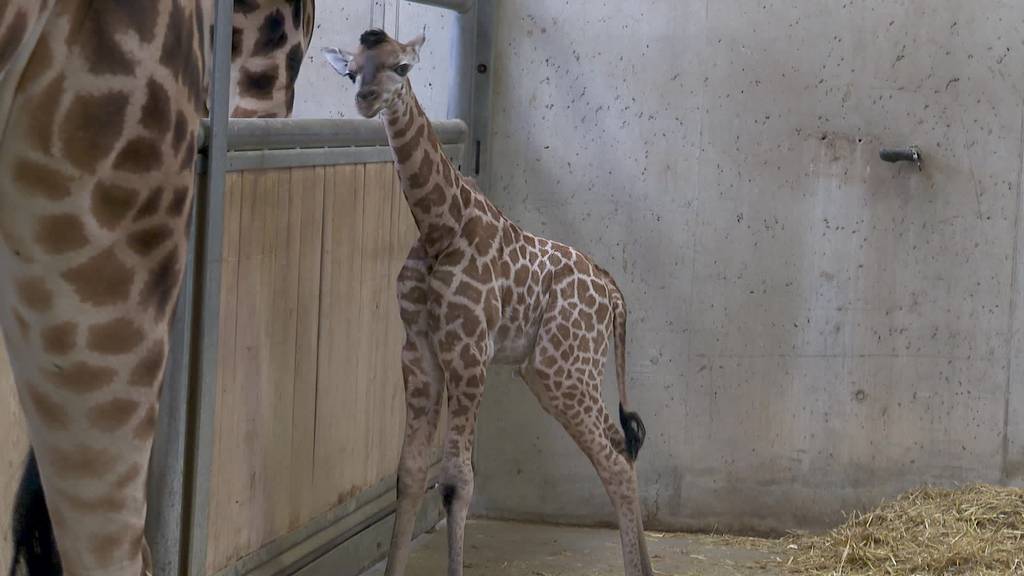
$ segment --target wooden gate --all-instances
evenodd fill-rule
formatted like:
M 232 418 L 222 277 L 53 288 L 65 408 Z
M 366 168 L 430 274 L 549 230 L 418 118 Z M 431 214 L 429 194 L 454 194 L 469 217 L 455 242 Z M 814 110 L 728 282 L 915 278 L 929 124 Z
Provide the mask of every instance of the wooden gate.
M 206 214 L 223 222 L 219 309 L 202 311 L 219 317 L 216 362 L 216 398 L 211 430 L 195 437 L 193 447 L 213 443 L 210 469 L 195 469 L 193 490 L 206 490 L 206 506 L 188 517 L 190 558 L 205 556 L 200 574 L 241 574 L 316 573 L 318 565 L 339 573 L 359 571 L 386 550 L 405 416 L 400 357 L 405 335 L 399 317 L 395 289 L 398 273 L 418 233 L 400 189 L 381 124 L 375 120 L 283 121 L 243 120 L 231 122 L 222 215 Z M 468 131 L 461 121 L 446 121 L 434 125 L 448 153 L 457 158 Z M 421 515 L 421 529 L 440 520 L 441 504 L 432 496 Z

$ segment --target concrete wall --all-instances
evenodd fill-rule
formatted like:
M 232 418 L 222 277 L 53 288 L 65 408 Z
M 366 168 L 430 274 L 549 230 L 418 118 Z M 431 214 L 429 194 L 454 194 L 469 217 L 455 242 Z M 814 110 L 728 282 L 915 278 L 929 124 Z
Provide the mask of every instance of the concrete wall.
M 632 402 L 647 422 L 648 436 L 638 467 L 649 525 L 666 528 L 765 530 L 821 527 L 847 511 L 922 482 L 1020 482 L 1024 476 L 1024 347 L 1019 253 L 1024 63 L 1024 5 L 996 0 L 871 0 L 860 2 L 793 0 L 656 0 L 632 3 L 524 0 L 499 3 L 494 76 L 491 196 L 508 215 L 532 231 L 575 245 L 593 255 L 618 277 L 630 308 L 629 373 Z M 477 446 L 477 514 L 585 523 L 611 520 L 611 508 L 588 462 L 509 370 L 495 369 L 488 381 Z M 925 170 L 879 162 L 880 146 L 921 145 Z M 608 377 L 605 398 L 615 407 L 614 381 Z

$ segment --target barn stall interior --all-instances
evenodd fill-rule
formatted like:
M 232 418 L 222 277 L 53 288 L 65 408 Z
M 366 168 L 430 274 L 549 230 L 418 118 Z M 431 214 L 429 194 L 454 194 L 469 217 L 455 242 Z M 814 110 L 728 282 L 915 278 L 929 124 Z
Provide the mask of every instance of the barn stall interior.
M 148 535 L 159 575 L 382 574 L 396 506 L 395 485 L 405 417 L 396 277 L 418 232 L 403 196 L 381 121 L 361 119 L 354 106 L 356 89 L 321 58 L 320 47 L 356 48 L 361 31 L 378 26 L 403 41 L 426 29 L 427 41 L 409 78 L 447 154 L 502 212 L 530 232 L 577 247 L 615 276 L 629 310 L 626 371 L 632 409 L 643 416 L 648 436 L 636 462 L 647 546 L 656 574 L 1024 574 L 1024 341 L 1021 336 L 1024 127 L 1024 7 L 995 0 L 864 2 L 654 0 L 625 6 L 613 2 L 319 0 L 315 35 L 299 78 L 292 120 L 226 120 L 226 81 L 214 72 L 214 107 L 199 168 L 193 251 L 178 308 L 151 475 Z M 489 369 L 473 453 L 475 490 L 466 533 L 465 574 L 570 575 L 623 573 L 615 511 L 592 465 L 509 366 Z M 409 576 L 445 573 L 448 555 L 441 490 L 442 436 L 432 445 L 430 489 L 417 519 Z M 27 448 L 10 374 L 3 372 L 1 503 L 9 509 Z M 603 398 L 610 411 L 618 402 L 614 369 L 606 371 Z M 0 515 L 5 566 L 10 542 L 6 515 Z

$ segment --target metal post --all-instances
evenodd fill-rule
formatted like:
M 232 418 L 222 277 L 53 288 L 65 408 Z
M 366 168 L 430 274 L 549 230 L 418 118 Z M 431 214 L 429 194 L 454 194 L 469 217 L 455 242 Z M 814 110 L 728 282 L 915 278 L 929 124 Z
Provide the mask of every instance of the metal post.
M 190 460 L 188 468 L 189 516 L 182 526 L 182 538 L 186 543 L 188 576 L 204 576 L 206 567 L 208 536 L 208 508 L 213 446 L 219 340 L 219 324 L 225 179 L 229 108 L 230 58 L 233 6 L 232 0 L 216 0 L 211 82 L 212 100 L 207 154 L 206 185 L 196 194 L 196 261 L 199 266 L 196 275 L 194 303 L 197 309 L 193 326 L 190 407 L 191 426 L 188 442 Z
M 482 190 L 486 191 L 489 177 L 487 162 L 489 157 L 488 148 L 492 67 L 493 25 L 496 9 L 495 0 L 477 0 L 470 11 L 458 14 L 452 40 L 451 55 L 453 72 L 449 93 L 449 118 L 460 118 L 467 122 L 470 132 L 461 163 L 462 172 L 476 178 Z
M 160 400 L 160 408 L 157 434 L 151 457 L 147 499 L 149 503 L 147 518 L 146 535 L 153 557 L 154 576 L 177 576 L 182 573 L 184 544 L 182 538 L 183 520 L 186 516 L 184 496 L 185 484 L 186 439 L 189 420 L 188 407 L 191 340 L 193 321 L 193 290 L 195 278 L 195 220 L 193 212 L 190 222 L 189 243 L 183 280 L 170 331 L 170 348 Z

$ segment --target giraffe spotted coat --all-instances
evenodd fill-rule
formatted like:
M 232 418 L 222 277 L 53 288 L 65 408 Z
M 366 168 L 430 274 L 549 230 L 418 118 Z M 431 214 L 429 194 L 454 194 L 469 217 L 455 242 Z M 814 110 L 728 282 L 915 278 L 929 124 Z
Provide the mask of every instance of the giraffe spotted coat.
M 14 508 L 12 574 L 136 576 L 149 570 L 150 559 L 143 535 L 146 478 L 157 417 L 157 399 L 168 348 L 168 327 L 183 270 L 199 117 L 205 112 L 209 0 L 6 0 L 0 3 L 0 302 L 0 319 L 32 447 Z M 296 75 L 313 28 L 313 0 L 235 0 L 236 115 L 285 116 L 291 111 Z
M 427 480 L 429 446 L 437 428 L 444 396 L 448 401 L 441 488 L 448 519 L 449 576 L 462 576 L 465 520 L 475 484 L 471 459 L 476 422 L 489 364 L 513 364 L 545 410 L 561 424 L 594 465 L 617 512 L 626 576 L 653 575 L 644 540 L 634 463 L 646 432 L 639 417 L 628 410 L 625 368 L 626 312 L 622 294 L 611 275 L 577 249 L 527 233 L 503 215 L 447 158 L 406 77 L 417 60 L 423 36 L 403 45 L 377 29 L 363 33 L 357 53 L 328 48 L 324 56 L 341 73 L 357 84 L 356 106 L 365 117 L 382 115 L 393 152 L 401 186 L 420 233 L 398 278 L 398 296 L 407 338 L 401 355 L 406 393 L 406 428 L 399 468 L 398 505 L 387 566 L 388 576 L 404 575 L 415 518 Z M 600 393 L 609 341 L 614 338 L 622 430 L 604 408 Z

